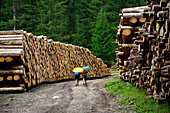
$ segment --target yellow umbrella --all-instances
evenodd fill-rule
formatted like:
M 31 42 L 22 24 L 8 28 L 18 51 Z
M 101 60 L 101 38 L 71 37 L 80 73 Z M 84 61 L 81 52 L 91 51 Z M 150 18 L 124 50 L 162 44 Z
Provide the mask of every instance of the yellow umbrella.
M 82 72 L 84 70 L 80 67 L 76 67 L 78 68 L 74 68 L 73 71 L 74 72 Z

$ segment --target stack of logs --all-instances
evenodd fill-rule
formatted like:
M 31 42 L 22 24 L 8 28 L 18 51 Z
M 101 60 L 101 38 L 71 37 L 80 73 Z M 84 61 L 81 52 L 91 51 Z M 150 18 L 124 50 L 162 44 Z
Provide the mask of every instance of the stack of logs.
M 169 99 L 170 93 L 170 30 L 169 32 L 170 26 L 170 4 L 169 0 L 148 0 L 148 6 L 144 6 L 131 8 L 127 8 L 122 10 L 120 15 L 121 17 L 120 25 L 118 27 L 117 39 L 116 43 L 118 44 L 118 51 L 116 51 L 117 55 L 117 66 L 119 67 L 120 73 L 119 77 L 125 81 L 129 82 L 149 92 L 150 96 L 151 94 L 156 101 L 156 102 L 160 103 L 165 101 Z
M 74 75 L 72 71 L 75 67 L 82 67 L 87 66 L 91 67 L 87 74 L 87 78 L 98 77 L 102 77 L 110 74 L 109 70 L 100 58 L 97 58 L 91 54 L 91 52 L 86 48 L 81 47 L 70 44 L 66 44 L 58 42 L 54 42 L 53 40 L 49 39 L 45 36 L 35 36 L 31 33 L 27 33 L 26 31 L 20 30 L 14 31 L 0 31 L 0 91 L 24 91 L 30 87 L 45 82 L 53 82 L 65 79 L 74 79 Z

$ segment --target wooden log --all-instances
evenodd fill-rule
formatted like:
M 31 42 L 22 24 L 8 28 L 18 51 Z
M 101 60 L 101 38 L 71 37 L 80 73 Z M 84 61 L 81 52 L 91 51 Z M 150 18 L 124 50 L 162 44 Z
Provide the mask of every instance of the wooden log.
M 135 17 L 130 18 L 130 22 L 129 20 L 131 26 L 132 25 L 133 25 L 137 23 L 137 18 Z
M 142 17 L 142 13 L 123 13 L 123 19 L 135 17 L 135 18 L 139 18 Z
M 126 8 L 121 11 L 123 13 L 137 13 L 149 10 L 151 10 L 151 8 L 147 6 L 142 6 L 140 7 L 136 7 L 130 8 Z
M 12 35 L 15 34 L 13 35 L 17 34 L 21 34 L 26 32 L 22 30 L 11 30 L 9 31 L 0 31 L 0 35 Z
M 158 4 L 152 6 L 152 11 L 156 11 L 157 12 L 161 10 L 161 6 Z
M 0 81 L 1 83 L 4 79 L 4 77 L 0 76 Z
M 0 56 L 21 56 L 21 53 L 23 49 L 0 49 Z
M 22 87 L 3 87 L 1 89 L 0 87 L 0 92 L 3 91 L 1 92 L 6 91 L 24 91 L 24 88 Z
M 140 17 L 139 20 L 140 23 L 142 23 L 146 22 L 146 18 Z
M 12 81 L 13 77 L 12 79 L 12 76 L 7 76 L 7 79 L 8 81 Z
M 167 0 L 160 0 L 160 6 L 162 7 L 166 7 L 167 3 Z
M 12 62 L 13 60 L 13 58 L 11 57 L 6 57 L 5 60 L 7 62 Z
M 0 38 L 0 44 L 5 45 L 22 45 L 22 41 L 23 43 L 22 38 L 23 37 L 19 38 Z
M 164 20 L 165 14 L 166 16 L 166 11 L 159 11 L 157 14 L 157 16 L 159 19 L 160 20 Z M 158 20 L 157 20 L 157 21 L 158 21 Z
M 142 28 L 139 27 L 136 27 L 128 26 L 120 26 L 121 30 L 125 29 L 129 29 L 133 31 L 136 31 Z
M 119 44 L 120 47 L 125 48 L 131 48 L 137 45 L 135 44 Z
M 142 71 L 140 70 L 135 70 L 133 71 L 134 75 L 138 74 Z
M 0 70 L 0 74 L 3 75 L 9 74 L 7 75 L 11 74 L 22 75 L 24 73 L 23 70 Z
M 0 45 L 0 49 L 23 49 L 23 45 Z
M 164 34 L 164 26 L 162 26 L 160 30 L 159 36 L 162 36 L 163 38 Z
M 151 11 L 147 12 L 143 12 L 143 18 L 147 18 L 145 19 L 150 20 L 152 18 L 154 18 L 152 17 L 156 14 L 155 13 L 154 11 Z
M 4 62 L 5 60 L 5 58 L 4 57 L 0 57 L 0 62 Z
M 125 36 L 129 36 L 131 34 L 131 30 L 129 29 L 123 29 L 122 34 Z
M 20 76 L 18 75 L 14 75 L 13 79 L 16 81 L 19 81 L 20 80 Z
M 21 38 L 25 35 L 21 34 L 16 34 L 18 35 L 0 35 L 0 39 L 3 38 L 20 38 L 21 36 Z

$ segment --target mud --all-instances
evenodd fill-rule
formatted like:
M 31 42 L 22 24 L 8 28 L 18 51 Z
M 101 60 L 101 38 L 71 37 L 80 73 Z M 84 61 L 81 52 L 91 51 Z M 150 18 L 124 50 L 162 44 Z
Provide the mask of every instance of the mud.
M 107 80 L 112 79 L 113 76 L 109 76 L 111 77 L 106 77 L 98 79 L 88 80 L 88 84 L 87 85 L 83 85 L 82 80 L 80 82 L 80 86 L 75 86 L 75 82 L 73 80 L 56 83 L 46 84 L 42 84 L 31 89 L 26 92 L 22 93 L 10 93 L 0 94 L 0 113 L 115 113 L 130 112 L 127 106 L 119 106 L 116 101 L 117 99 L 121 99 L 120 97 L 116 96 L 110 96 L 105 90 L 102 86 Z

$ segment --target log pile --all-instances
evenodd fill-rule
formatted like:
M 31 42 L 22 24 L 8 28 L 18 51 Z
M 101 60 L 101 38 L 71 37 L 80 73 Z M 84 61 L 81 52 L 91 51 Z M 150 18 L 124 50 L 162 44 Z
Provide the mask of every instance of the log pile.
M 44 82 L 53 82 L 65 79 L 74 79 L 74 75 L 72 71 L 75 67 L 82 67 L 87 66 L 91 67 L 87 74 L 87 78 L 96 77 L 102 77 L 110 74 L 109 70 L 100 58 L 97 58 L 91 54 L 91 52 L 86 48 L 81 47 L 70 44 L 66 44 L 59 42 L 55 42 L 49 38 L 48 40 L 46 36 L 35 36 L 31 33 L 27 33 L 26 31 L 20 30 L 14 31 L 0 31 L 0 91 L 24 91 L 30 87 L 37 85 Z
M 160 103 L 165 101 L 169 99 L 170 93 L 170 36 L 170 2 L 167 0 L 148 0 L 148 6 L 144 6 L 131 8 L 126 8 L 122 10 L 120 15 L 121 17 L 120 25 L 118 26 L 117 39 L 116 43 L 118 44 L 118 51 L 116 51 L 117 57 L 117 66 L 119 67 L 120 73 L 119 77 L 125 81 L 129 82 L 149 92 L 150 96 L 151 94 L 156 101 L 156 102 Z

